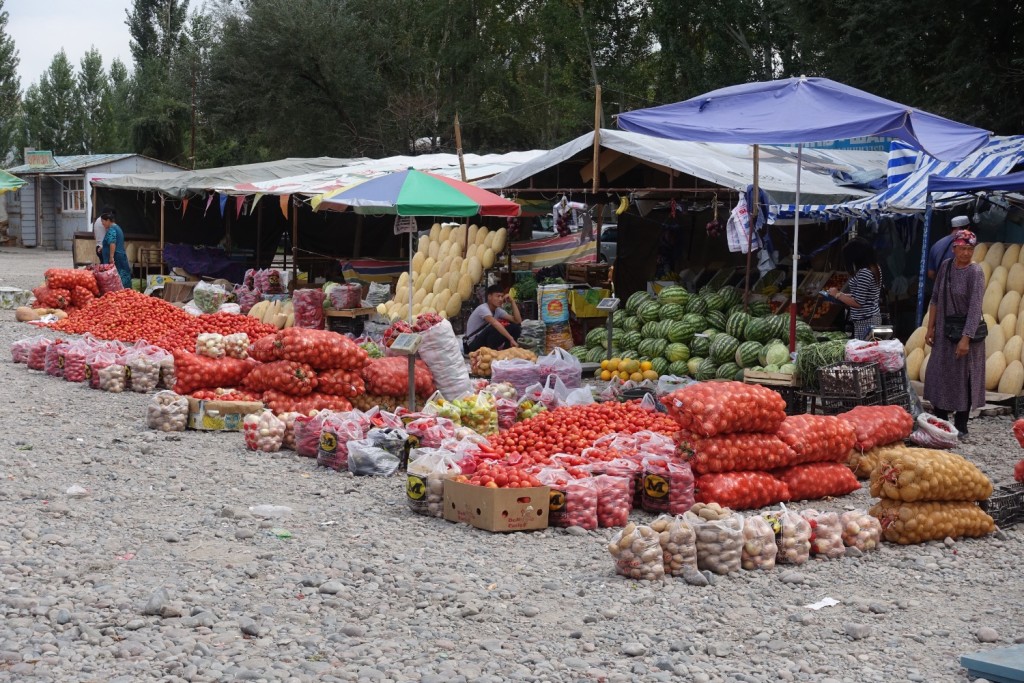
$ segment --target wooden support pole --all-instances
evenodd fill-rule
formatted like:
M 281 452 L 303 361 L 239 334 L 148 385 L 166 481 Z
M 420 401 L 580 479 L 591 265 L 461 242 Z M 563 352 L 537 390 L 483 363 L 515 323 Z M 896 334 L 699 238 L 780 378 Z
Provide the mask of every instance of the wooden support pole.
M 755 229 L 759 202 L 759 145 L 753 145 L 753 206 L 748 206 L 749 226 L 748 234 L 747 255 L 744 297 L 744 310 L 746 311 L 749 303 L 750 295 L 750 281 L 752 262 L 752 236 Z
M 600 185 L 600 177 L 601 171 L 599 162 L 601 143 L 601 118 L 602 108 L 601 101 L 602 95 L 601 86 L 597 83 L 595 91 L 594 130 L 593 153 L 592 193 L 596 196 Z M 598 215 L 596 221 L 595 246 L 596 250 L 595 257 L 595 263 L 599 263 L 601 255 L 601 230 L 605 205 L 601 202 L 598 206 Z
M 292 235 L 291 239 L 292 245 L 292 289 L 294 289 L 297 283 L 298 268 L 297 264 L 298 246 L 298 206 L 293 199 L 290 199 L 290 205 L 292 216 Z
M 461 179 L 463 182 L 467 182 L 467 177 L 464 160 L 463 151 L 461 129 L 458 113 L 456 113 L 454 120 L 454 127 L 456 146 L 460 169 Z

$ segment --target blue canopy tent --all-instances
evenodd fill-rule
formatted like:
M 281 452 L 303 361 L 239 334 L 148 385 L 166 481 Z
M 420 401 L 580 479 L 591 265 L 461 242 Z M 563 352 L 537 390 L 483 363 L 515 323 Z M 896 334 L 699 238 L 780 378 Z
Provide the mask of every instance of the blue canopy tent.
M 795 206 L 800 207 L 800 168 L 803 144 L 862 136 L 882 136 L 900 139 L 938 159 L 961 159 L 988 141 L 992 133 L 888 100 L 828 79 L 800 77 L 730 86 L 677 103 L 628 112 L 617 116 L 619 128 L 659 137 L 696 141 L 756 144 L 797 144 L 797 177 Z M 798 264 L 799 214 L 795 213 L 790 335 L 791 351 L 795 346 L 797 270 Z
M 977 178 L 965 178 L 936 175 L 929 176 L 927 186 L 926 204 L 922 242 L 922 256 L 919 270 L 918 293 L 916 312 L 916 323 L 919 327 L 923 319 L 925 282 L 929 249 L 929 237 L 935 200 L 933 194 L 940 193 L 951 193 L 953 197 L 947 197 L 942 201 L 955 203 L 956 196 L 971 195 L 978 193 L 1009 193 L 1024 192 L 1024 171 L 1002 175 Z

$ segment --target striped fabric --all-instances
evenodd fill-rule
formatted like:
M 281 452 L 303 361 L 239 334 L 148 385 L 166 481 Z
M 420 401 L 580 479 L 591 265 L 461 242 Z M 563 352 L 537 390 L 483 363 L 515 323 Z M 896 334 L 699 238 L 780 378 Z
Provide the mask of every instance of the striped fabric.
M 513 243 L 512 248 L 513 258 L 525 262 L 534 270 L 564 263 L 591 263 L 596 262 L 596 243 L 592 241 L 581 241 L 579 233 L 562 237 L 555 237 L 544 239 Z
M 346 280 L 356 279 L 368 282 L 382 282 L 387 283 L 400 276 L 402 272 L 407 272 L 409 268 L 409 260 L 391 260 L 360 259 L 342 261 L 342 270 Z

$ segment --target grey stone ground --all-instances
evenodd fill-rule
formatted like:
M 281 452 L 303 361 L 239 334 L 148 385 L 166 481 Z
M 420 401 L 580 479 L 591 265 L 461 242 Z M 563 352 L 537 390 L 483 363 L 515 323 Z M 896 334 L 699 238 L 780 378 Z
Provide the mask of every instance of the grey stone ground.
M 155 434 L 143 428 L 146 397 L 95 392 L 11 364 L 6 347 L 33 330 L 0 310 L 0 680 L 21 681 L 568 681 L 815 681 L 819 682 L 968 681 L 958 655 L 1024 638 L 1021 530 L 1008 530 L 1004 537 L 902 548 L 890 546 L 864 557 L 812 562 L 799 568 L 721 577 L 711 587 L 695 588 L 675 579 L 656 584 L 630 582 L 614 575 L 605 544 L 612 532 L 548 531 L 498 536 L 407 512 L 401 479 L 360 479 L 328 472 L 293 454 L 255 455 L 244 451 L 240 434 Z M 994 480 L 1006 482 L 1021 451 L 1011 436 L 1009 418 L 986 418 L 972 423 L 972 443 L 963 450 Z M 0 285 L 36 286 L 45 267 L 70 264 L 70 255 L 0 249 Z M 272 521 L 255 518 L 248 507 L 263 504 L 290 506 L 293 514 Z M 871 501 L 863 491 L 823 507 L 866 507 Z M 803 606 L 829 596 L 841 604 L 814 612 Z M 67 494 L 73 484 L 89 491 L 84 497 Z

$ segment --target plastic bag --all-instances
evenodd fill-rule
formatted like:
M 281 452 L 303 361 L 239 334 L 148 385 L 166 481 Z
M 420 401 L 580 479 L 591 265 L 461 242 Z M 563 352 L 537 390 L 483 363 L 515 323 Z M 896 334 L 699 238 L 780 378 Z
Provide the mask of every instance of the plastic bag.
M 45 337 L 38 337 L 34 338 L 27 338 L 13 341 L 10 348 L 13 363 L 27 364 L 29 358 L 30 350 L 34 344 L 38 339 L 42 339 Z M 45 362 L 45 354 L 44 359 Z
M 650 527 L 629 523 L 611 539 L 608 549 L 615 561 L 615 570 L 617 574 L 637 580 L 661 580 L 665 577 L 664 555 L 661 546 L 659 533 Z
M 154 395 L 147 408 L 146 426 L 150 429 L 167 432 L 177 432 L 186 430 L 189 412 L 189 405 L 187 397 L 181 396 L 171 391 L 161 391 Z
M 262 301 L 262 295 L 259 291 L 244 285 L 239 285 L 234 288 L 234 293 L 240 309 L 240 314 L 244 315 L 248 315 L 253 306 Z
M 64 380 L 71 382 L 83 382 L 86 378 L 86 359 L 89 348 L 88 343 L 83 340 L 72 344 L 68 348 L 64 353 Z
M 568 389 L 575 389 L 582 386 L 582 365 L 577 358 L 564 349 L 556 347 L 552 352 L 539 358 L 536 363 L 540 371 L 541 377 L 556 375 Z
M 352 440 L 348 445 L 348 469 L 355 476 L 388 476 L 396 472 L 400 464 L 400 458 L 392 453 L 374 444 L 373 439 Z
M 204 356 L 215 359 L 223 358 L 226 354 L 224 339 L 223 335 L 216 333 L 200 333 L 197 337 L 195 352 L 197 355 Z
M 345 283 L 331 287 L 328 293 L 330 308 L 337 310 L 341 310 L 361 308 L 361 301 L 362 289 L 359 285 L 352 283 Z
M 498 420 L 498 427 L 499 431 L 504 431 L 511 428 L 518 419 L 519 408 L 517 401 L 504 398 L 500 398 L 496 400 L 496 408 Z
M 86 376 L 89 382 L 90 389 L 100 389 L 100 380 L 99 371 L 113 364 L 117 361 L 117 355 L 102 348 L 96 348 L 86 357 Z M 177 392 L 184 394 L 189 392 Z
M 743 535 L 744 541 L 742 553 L 742 568 L 749 571 L 758 570 L 770 570 L 775 567 L 778 550 L 773 529 L 763 517 L 752 515 L 744 519 Z
M 294 323 L 296 327 L 312 329 L 324 329 L 325 325 L 324 304 L 326 297 L 322 289 L 298 289 L 293 292 L 292 299 L 294 306 Z
M 368 286 L 366 301 L 367 305 L 374 308 L 383 303 L 385 303 L 392 298 L 390 287 L 386 284 L 375 282 L 371 282 Z
M 337 470 L 348 470 L 348 443 L 364 438 L 365 432 L 356 419 L 352 419 L 349 413 L 334 413 L 328 415 L 322 423 L 316 459 L 317 465 Z
M 227 335 L 223 337 L 223 343 L 225 355 L 229 357 L 243 360 L 248 358 L 248 348 L 250 343 L 247 333 L 241 332 Z
M 601 474 L 593 478 L 596 484 L 598 505 L 597 509 L 598 525 L 602 527 L 621 527 L 627 524 L 632 507 L 634 490 L 633 476 L 615 476 L 607 474 Z
M 455 423 L 451 420 L 441 417 L 421 417 L 410 422 L 405 426 L 408 434 L 418 439 L 421 449 L 438 449 L 446 439 L 454 438 L 455 433 Z
M 656 387 L 656 396 L 661 397 L 680 389 L 695 383 L 697 381 L 687 377 L 680 377 L 669 375 L 663 375 L 659 377 Z
M 200 281 L 196 284 L 193 290 L 193 301 L 196 307 L 200 309 L 203 313 L 210 314 L 216 313 L 219 307 L 227 301 L 229 297 L 228 293 L 222 285 L 209 283 Z
M 494 397 L 487 392 L 480 392 L 474 396 L 454 402 L 460 410 L 461 425 L 470 428 L 480 435 L 487 436 L 497 433 L 499 428 L 497 411 Z
M 332 415 L 331 411 L 316 411 L 310 415 L 300 415 L 294 419 L 293 428 L 295 443 L 295 450 L 298 455 L 306 457 L 317 457 L 320 445 L 320 439 L 323 422 Z
M 463 359 L 461 346 L 448 320 L 444 320 L 421 333 L 422 340 L 419 349 L 419 355 L 432 373 L 435 386 L 445 397 L 460 397 L 471 393 L 472 387 L 467 366 Z
M 570 406 L 588 405 L 596 402 L 589 387 L 582 387 L 580 388 L 571 390 L 567 395 L 565 401 L 565 405 Z
M 645 511 L 682 515 L 694 505 L 694 477 L 689 464 L 673 462 L 665 458 L 654 456 L 648 456 L 643 458 L 644 480 L 642 506 Z
M 127 369 L 125 365 L 114 363 L 95 369 L 94 373 L 98 380 L 98 389 L 114 393 L 122 393 L 127 389 L 128 381 Z
M 247 450 L 265 452 L 278 452 L 282 447 L 285 428 L 284 423 L 268 410 L 261 413 L 247 415 L 243 421 L 243 436 Z
M 904 348 L 902 343 L 897 339 L 873 341 L 866 341 L 853 339 L 847 342 L 845 351 L 847 360 L 853 362 L 877 362 L 880 372 L 894 372 L 900 370 L 904 367 Z
M 160 388 L 171 390 L 176 383 L 176 377 L 174 359 L 173 355 L 166 355 L 160 362 Z
M 811 555 L 821 555 L 831 559 L 841 558 L 845 553 L 845 547 L 842 535 L 842 527 L 839 514 L 835 512 L 822 512 L 812 509 L 803 509 L 800 514 L 810 523 L 812 529 L 811 542 Z
M 461 473 L 454 453 L 446 450 L 431 448 L 421 448 L 410 451 L 407 473 L 406 499 L 408 506 L 414 513 L 434 517 L 443 517 L 443 497 L 444 479 Z
M 549 527 L 567 527 L 576 526 L 589 530 L 598 529 L 598 496 L 596 483 L 592 478 L 576 479 L 564 470 L 553 468 L 544 468 L 536 476 L 541 483 L 550 487 Z
M 160 364 L 166 354 L 163 350 L 156 347 L 148 349 L 140 349 L 129 353 L 126 359 L 126 363 L 130 376 L 131 390 L 138 393 L 147 393 L 156 389 L 159 384 L 161 371 Z
M 513 386 L 519 395 L 523 395 L 527 387 L 543 382 L 541 368 L 534 362 L 518 359 L 494 361 L 491 365 L 491 378 L 494 383 L 507 383 Z
M 113 264 L 102 264 L 93 267 L 94 277 L 98 287 L 100 296 L 124 289 L 123 283 L 118 272 Z
M 688 511 L 683 517 L 694 529 L 696 537 L 697 566 L 702 571 L 707 570 L 719 575 L 737 572 L 742 568 L 742 551 L 744 543 L 743 531 L 744 521 L 742 516 L 733 513 L 716 520 L 707 520 Z
M 642 463 L 636 460 L 623 457 L 606 462 L 604 469 L 605 474 L 609 476 L 628 478 L 631 483 L 630 488 L 632 492 L 631 509 L 641 509 L 644 489 L 644 469 Z
M 808 521 L 798 514 L 782 505 L 779 511 L 775 511 L 765 514 L 764 518 L 774 530 L 778 547 L 777 563 L 799 565 L 808 561 L 811 547 L 811 527 Z
M 27 364 L 30 369 L 41 371 L 45 371 L 45 364 L 47 348 L 57 340 L 44 337 L 36 337 L 29 345 L 27 351 Z
M 950 422 L 939 418 L 932 414 L 923 412 L 918 417 L 916 423 L 916 429 L 929 436 L 932 443 L 944 444 L 940 446 L 932 446 L 938 448 L 951 448 L 957 446 L 959 433 L 955 426 Z M 911 439 L 916 441 L 912 433 Z
M 855 547 L 863 552 L 867 552 L 877 549 L 881 540 L 881 525 L 878 519 L 862 509 L 844 512 L 840 517 L 840 523 L 842 527 L 842 540 L 847 547 Z
M 280 270 L 271 268 L 272 269 L 263 269 L 255 271 L 253 275 L 253 282 L 255 289 L 259 290 L 262 294 L 276 295 L 285 293 L 285 280 Z
M 238 304 L 227 302 L 229 303 L 224 303 L 219 306 L 216 312 L 222 314 L 241 315 L 241 308 Z
M 48 375 L 56 377 L 62 377 L 64 370 L 64 354 L 69 346 L 68 342 L 61 340 L 57 340 L 53 343 L 46 347 L 44 354 L 44 370 Z
M 661 515 L 651 523 L 651 528 L 659 533 L 659 539 L 663 554 L 666 575 L 680 577 L 690 572 L 698 571 L 696 543 L 696 532 L 689 522 L 682 516 Z
M 287 412 L 277 415 L 284 425 L 285 429 L 282 442 L 282 448 L 295 451 L 296 446 L 294 427 L 295 419 L 302 414 L 295 412 Z

